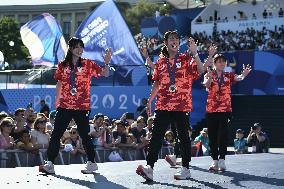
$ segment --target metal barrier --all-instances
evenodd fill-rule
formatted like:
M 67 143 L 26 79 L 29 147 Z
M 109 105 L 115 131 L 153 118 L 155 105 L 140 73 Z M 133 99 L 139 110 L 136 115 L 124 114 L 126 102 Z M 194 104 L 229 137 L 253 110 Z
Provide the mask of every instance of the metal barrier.
M 38 154 L 33 154 L 19 149 L 7 150 L 0 149 L 0 160 L 1 168 L 22 167 L 37 166 L 44 163 L 45 158 L 46 160 L 46 149 L 40 149 Z M 95 154 L 96 154 L 95 158 L 97 163 L 109 162 L 108 158 L 110 154 L 114 150 L 118 152 L 124 161 L 146 160 L 146 153 L 143 149 L 139 150 L 128 148 L 113 148 L 109 149 L 97 147 L 95 150 Z M 71 153 L 60 150 L 58 155 L 55 160 L 55 164 L 65 165 L 72 164 L 83 164 L 87 159 L 86 155 L 80 154 L 72 155 Z M 173 147 L 163 147 L 159 154 L 159 158 L 163 158 L 169 154 L 173 154 L 174 150 Z

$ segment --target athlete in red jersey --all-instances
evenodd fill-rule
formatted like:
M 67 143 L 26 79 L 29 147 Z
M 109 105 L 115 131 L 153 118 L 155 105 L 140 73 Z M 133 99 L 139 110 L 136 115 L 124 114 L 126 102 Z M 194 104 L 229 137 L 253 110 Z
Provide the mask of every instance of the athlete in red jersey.
M 190 153 L 191 147 L 188 132 L 189 127 L 188 114 L 192 109 L 191 101 L 192 101 L 191 89 L 193 80 L 201 74 L 206 66 L 201 63 L 197 53 L 197 45 L 191 37 L 189 40 L 189 47 L 190 51 L 193 55 L 193 57 L 187 53 L 185 54 L 178 53 L 179 39 L 177 32 L 173 31 L 165 32 L 164 39 L 165 46 L 162 49 L 162 53 L 154 68 L 153 78 L 154 82 L 148 104 L 148 108 L 156 94 L 157 96 L 157 100 L 155 106 L 155 116 L 153 129 L 149 147 L 149 152 L 146 159 L 147 161 L 147 166 L 138 165 L 136 172 L 147 180 L 153 180 L 153 170 L 154 164 L 157 160 L 159 152 L 162 146 L 162 141 L 169 124 L 169 123 L 175 123 L 179 137 L 181 142 L 182 166 L 181 170 L 176 173 L 174 177 L 176 179 L 190 179 L 189 163 L 191 155 Z
M 90 98 L 90 82 L 92 76 L 98 77 L 103 76 L 107 77 L 109 74 L 109 70 L 108 66 L 112 53 L 112 49 L 107 49 L 104 59 L 106 66 L 102 68 L 94 62 L 90 60 L 81 58 L 82 52 L 83 54 L 84 45 L 82 40 L 77 38 L 71 38 L 68 43 L 68 51 L 64 60 L 59 63 L 55 74 L 55 78 L 58 82 L 56 88 L 56 108 L 57 106 L 54 129 L 52 133 L 47 155 L 48 161 L 39 167 L 39 171 L 49 174 L 54 174 L 54 160 L 58 154 L 60 145 L 60 139 L 65 131 L 69 123 L 73 118 L 76 123 L 78 132 L 82 140 L 88 159 L 85 170 L 82 170 L 82 173 L 92 173 L 98 169 L 94 159 L 95 155 L 94 151 L 94 147 L 88 134 L 90 129 L 89 124 Z
M 243 80 L 247 76 L 251 70 L 250 65 L 244 66 L 243 64 L 243 70 L 241 75 L 237 75 L 230 73 L 224 71 L 226 64 L 226 60 L 224 55 L 220 54 L 216 54 L 214 57 L 214 70 L 208 69 L 206 74 L 204 76 L 204 84 L 208 91 L 208 96 L 206 110 L 206 116 L 210 148 L 213 161 L 212 165 L 209 168 L 210 171 L 225 171 L 226 168 L 225 163 L 225 155 L 227 151 L 227 133 L 228 121 L 231 111 L 232 113 L 231 100 L 231 85 L 235 82 Z

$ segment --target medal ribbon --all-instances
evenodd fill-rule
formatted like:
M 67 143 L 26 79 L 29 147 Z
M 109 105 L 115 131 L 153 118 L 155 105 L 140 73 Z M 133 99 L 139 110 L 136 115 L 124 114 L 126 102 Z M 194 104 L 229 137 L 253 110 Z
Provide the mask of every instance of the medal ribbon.
M 174 61 L 173 69 L 171 71 L 169 60 L 169 58 L 166 59 L 167 67 L 169 73 L 170 81 L 170 85 L 175 85 L 175 79 L 176 67 L 176 63 L 178 55 L 176 55 Z
M 74 88 L 76 88 L 76 70 L 79 63 L 79 59 L 76 64 L 76 66 L 74 66 L 73 71 L 70 66 L 70 81 L 71 89 Z
M 217 80 L 219 89 L 219 93 L 221 90 L 221 86 L 223 82 L 224 76 L 223 72 L 221 73 L 221 77 L 218 77 L 218 74 L 216 70 L 216 72 Z

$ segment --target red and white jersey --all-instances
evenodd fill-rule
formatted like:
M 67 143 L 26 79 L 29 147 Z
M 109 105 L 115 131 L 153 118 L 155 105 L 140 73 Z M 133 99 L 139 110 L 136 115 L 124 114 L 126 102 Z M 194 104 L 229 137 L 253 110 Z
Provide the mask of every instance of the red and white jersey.
M 59 63 L 54 77 L 55 79 L 56 80 L 61 81 L 61 92 L 58 107 L 65 108 L 65 109 L 82 110 L 90 110 L 90 84 L 92 76 L 99 77 L 101 72 L 102 72 L 102 68 L 94 62 L 88 59 L 83 59 L 82 57 L 81 62 L 82 66 L 80 67 L 75 67 L 76 71 L 75 84 L 77 91 L 75 95 L 71 95 L 70 90 L 71 90 L 70 77 L 70 68 L 68 64 L 64 67 L 61 61 L 60 63 Z
M 231 101 L 231 85 L 235 82 L 234 80 L 235 74 L 233 73 L 225 72 L 223 73 L 223 77 L 220 78 L 221 88 L 219 89 L 218 77 L 216 71 L 212 71 L 212 82 L 210 88 L 208 88 L 208 95 L 206 108 L 206 112 L 210 113 L 217 112 L 232 112 Z M 203 77 L 208 77 L 206 73 Z
M 193 58 L 185 54 L 179 54 L 177 58 L 176 64 L 175 83 L 176 88 L 176 92 L 169 92 L 170 82 L 170 76 L 168 70 L 167 63 L 167 59 L 164 57 L 160 57 L 156 63 L 153 75 L 153 80 L 158 82 L 159 89 L 158 92 L 155 107 L 156 110 L 179 111 L 188 112 L 192 111 L 192 82 L 200 76 L 197 70 L 197 64 Z M 172 70 L 174 63 L 174 59 L 170 59 L 169 62 Z

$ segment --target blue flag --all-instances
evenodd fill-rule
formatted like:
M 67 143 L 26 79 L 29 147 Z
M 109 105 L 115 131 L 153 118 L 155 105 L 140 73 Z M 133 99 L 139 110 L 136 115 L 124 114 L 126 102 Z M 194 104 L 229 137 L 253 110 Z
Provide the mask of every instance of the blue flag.
M 115 4 L 112 0 L 106 0 L 83 21 L 76 32 L 75 36 L 83 40 L 85 47 L 85 51 L 82 56 L 89 59 L 94 60 L 101 65 L 104 61 L 103 58 L 106 48 L 112 48 L 113 54 L 111 61 L 111 66 L 115 67 L 117 73 L 124 77 L 128 75 L 132 69 L 137 67 L 139 65 L 144 65 L 144 63 L 136 43 L 123 18 L 120 13 Z M 146 75 L 146 68 L 145 73 Z
M 58 63 L 58 61 L 63 60 L 67 49 L 67 46 L 63 36 L 61 28 L 56 21 L 54 17 L 47 13 L 44 13 L 34 18 L 30 21 L 21 27 L 20 31 L 22 40 L 24 44 L 29 50 L 34 65 L 43 65 L 52 67 Z

